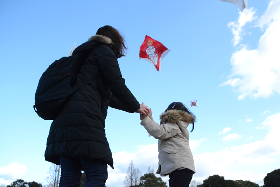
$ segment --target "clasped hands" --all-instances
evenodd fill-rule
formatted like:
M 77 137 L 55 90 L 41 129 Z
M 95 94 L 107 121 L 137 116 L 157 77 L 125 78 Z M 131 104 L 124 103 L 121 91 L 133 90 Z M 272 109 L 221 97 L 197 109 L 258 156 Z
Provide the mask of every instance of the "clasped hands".
M 140 109 L 139 109 L 135 112 L 140 113 L 140 120 L 142 120 L 147 116 L 151 116 L 152 115 L 152 111 L 150 107 L 149 109 L 148 106 L 141 104 L 140 105 Z

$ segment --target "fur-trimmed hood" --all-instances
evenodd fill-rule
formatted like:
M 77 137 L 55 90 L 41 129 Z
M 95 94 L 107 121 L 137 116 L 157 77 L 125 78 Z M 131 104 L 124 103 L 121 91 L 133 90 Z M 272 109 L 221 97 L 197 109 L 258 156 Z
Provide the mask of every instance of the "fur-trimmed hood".
M 102 44 L 108 45 L 114 52 L 117 55 L 116 51 L 112 48 L 113 43 L 111 39 L 105 36 L 101 35 L 94 35 L 89 38 L 88 41 L 79 46 L 74 50 L 73 55 L 77 54 L 78 53 L 89 53 L 99 45 Z
M 168 111 L 161 114 L 160 116 L 161 124 L 164 123 L 178 123 L 179 121 L 183 121 L 189 123 L 194 123 L 195 121 L 195 116 L 181 110 L 178 110 L 174 109 L 172 110 L 168 110 Z
M 98 41 L 104 44 L 107 44 L 108 45 L 113 43 L 111 39 L 105 36 L 101 35 L 93 35 L 95 36 L 91 36 L 88 40 L 89 41 Z

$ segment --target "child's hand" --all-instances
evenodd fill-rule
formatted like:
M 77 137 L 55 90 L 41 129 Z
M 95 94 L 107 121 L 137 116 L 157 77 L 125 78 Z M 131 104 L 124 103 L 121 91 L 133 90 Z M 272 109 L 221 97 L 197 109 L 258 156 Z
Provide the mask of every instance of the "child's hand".
M 142 120 L 146 117 L 148 116 L 149 117 L 152 119 L 152 111 L 150 107 L 148 110 L 148 114 L 147 115 L 140 113 L 140 120 Z
M 148 115 L 149 117 L 152 116 L 152 111 L 150 107 Z
M 143 120 L 146 116 L 144 114 L 140 113 L 140 120 Z

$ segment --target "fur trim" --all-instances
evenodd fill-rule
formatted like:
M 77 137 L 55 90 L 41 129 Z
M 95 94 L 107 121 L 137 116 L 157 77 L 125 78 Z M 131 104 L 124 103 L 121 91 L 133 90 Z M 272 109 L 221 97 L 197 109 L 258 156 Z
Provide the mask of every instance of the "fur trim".
M 184 121 L 188 123 L 194 123 L 195 121 L 195 116 L 181 110 L 178 110 L 174 109 L 172 110 L 168 110 L 168 111 L 163 113 L 160 115 L 161 123 L 178 123 L 180 121 Z
M 112 40 L 109 38 L 105 36 L 101 35 L 93 35 L 95 36 L 91 36 L 88 40 L 89 41 L 97 40 L 98 41 L 105 44 L 112 44 Z

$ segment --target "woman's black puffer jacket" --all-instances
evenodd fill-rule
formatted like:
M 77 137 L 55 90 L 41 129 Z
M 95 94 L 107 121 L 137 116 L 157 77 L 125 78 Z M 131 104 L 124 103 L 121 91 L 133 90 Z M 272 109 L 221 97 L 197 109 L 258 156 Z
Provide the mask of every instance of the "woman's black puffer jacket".
M 45 159 L 56 164 L 60 164 L 60 157 L 83 157 L 99 159 L 113 167 L 113 160 L 111 151 L 105 133 L 105 122 L 108 106 L 126 111 L 132 113 L 141 107 L 139 103 L 127 87 L 121 73 L 117 59 L 117 55 L 110 46 L 111 40 L 105 36 L 95 35 L 87 42 L 79 46 L 73 53 L 73 55 L 80 53 L 85 55 L 89 55 L 82 65 L 77 77 L 77 83 L 91 79 L 92 82 L 84 86 L 70 96 L 63 109 L 56 119 L 52 122 L 49 133 L 45 155 Z

